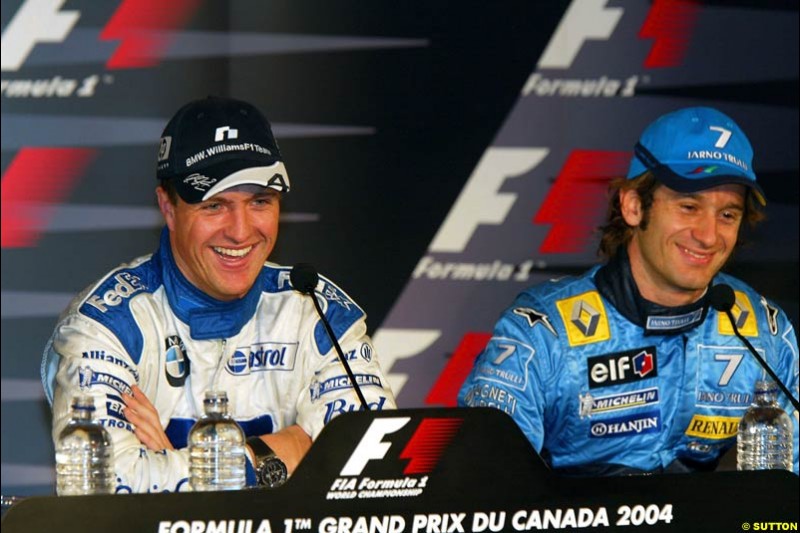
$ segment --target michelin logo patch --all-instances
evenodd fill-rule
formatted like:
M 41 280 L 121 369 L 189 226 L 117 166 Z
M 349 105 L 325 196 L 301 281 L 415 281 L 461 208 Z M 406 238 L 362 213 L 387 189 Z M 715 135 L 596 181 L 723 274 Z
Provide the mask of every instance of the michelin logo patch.
M 646 389 L 638 390 L 624 393 L 595 397 L 594 398 L 590 392 L 580 396 L 580 418 L 590 417 L 595 414 L 613 411 L 620 411 L 643 406 L 659 404 L 659 389 L 656 387 Z
M 347 375 L 339 375 L 320 382 L 314 379 L 309 387 L 310 397 L 313 402 L 328 393 L 339 390 L 352 388 L 351 381 Z M 377 375 L 367 374 L 354 374 L 355 380 L 359 387 L 375 386 L 381 388 L 383 387 L 380 379 Z
M 290 371 L 294 369 L 297 353 L 298 343 L 260 343 L 247 347 L 238 348 L 229 360 L 226 366 L 227 371 L 233 375 L 247 375 L 253 372 L 278 371 Z
M 96 385 L 104 385 L 122 394 L 132 394 L 130 386 L 125 382 L 119 378 L 110 374 L 101 372 L 96 372 L 91 367 L 85 366 L 79 369 L 79 383 L 81 390 L 87 390 Z
M 661 419 L 659 409 L 626 416 L 606 419 L 592 423 L 590 427 L 590 438 L 608 438 L 659 432 L 661 428 Z

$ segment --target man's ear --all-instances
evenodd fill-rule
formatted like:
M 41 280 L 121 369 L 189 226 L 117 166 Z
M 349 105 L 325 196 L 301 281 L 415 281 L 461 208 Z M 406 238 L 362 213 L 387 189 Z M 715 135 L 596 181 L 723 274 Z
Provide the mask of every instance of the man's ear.
M 634 190 L 624 190 L 619 191 L 620 199 L 620 205 L 621 213 L 626 223 L 632 227 L 638 227 L 642 221 L 643 217 L 642 203 L 638 192 Z
M 170 231 L 174 231 L 175 225 L 175 210 L 176 206 L 172 203 L 166 190 L 160 186 L 156 187 L 156 192 L 159 208 Z

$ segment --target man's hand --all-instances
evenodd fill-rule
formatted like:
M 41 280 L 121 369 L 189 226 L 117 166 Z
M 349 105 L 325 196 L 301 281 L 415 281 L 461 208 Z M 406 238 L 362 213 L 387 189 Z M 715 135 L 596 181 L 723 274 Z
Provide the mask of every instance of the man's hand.
M 261 435 L 260 437 L 275 453 L 286 465 L 288 473 L 291 475 L 312 444 L 311 439 L 299 425 L 293 425 L 283 429 L 276 433 L 272 434 Z
M 135 428 L 134 433 L 137 437 L 147 448 L 155 451 L 174 450 L 161 425 L 157 410 L 138 386 L 132 385 L 132 395 L 124 394 L 122 396 L 126 406 L 123 411 L 126 418 Z

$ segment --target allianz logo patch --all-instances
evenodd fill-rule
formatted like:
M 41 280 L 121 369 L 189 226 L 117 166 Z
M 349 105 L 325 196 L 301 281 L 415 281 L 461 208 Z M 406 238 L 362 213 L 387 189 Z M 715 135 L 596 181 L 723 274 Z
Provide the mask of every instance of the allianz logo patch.
M 226 368 L 231 375 L 247 375 L 253 372 L 278 371 L 290 371 L 294 369 L 298 347 L 298 343 L 275 343 L 261 343 L 246 347 L 238 348 L 228 361 Z
M 592 388 L 633 382 L 648 378 L 657 377 L 657 362 L 656 349 L 654 345 L 629 351 L 587 358 L 587 366 L 589 387 Z
M 590 427 L 590 438 L 608 438 L 642 434 L 659 432 L 661 428 L 661 418 L 659 410 L 652 410 L 622 417 L 611 418 L 600 421 L 593 422 Z
M 658 386 L 646 389 L 639 390 L 623 393 L 595 397 L 588 393 L 579 397 L 580 403 L 580 418 L 590 417 L 594 414 L 615 411 L 620 411 L 643 406 L 659 404 L 659 391 Z

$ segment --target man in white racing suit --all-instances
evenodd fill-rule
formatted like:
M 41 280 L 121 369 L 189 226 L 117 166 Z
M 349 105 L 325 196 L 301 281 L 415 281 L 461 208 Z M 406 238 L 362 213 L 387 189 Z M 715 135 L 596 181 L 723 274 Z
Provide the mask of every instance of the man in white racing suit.
M 84 390 L 94 396 L 97 420 L 111 433 L 118 492 L 158 492 L 188 490 L 188 431 L 202 414 L 204 393 L 213 389 L 227 392 L 231 414 L 248 436 L 247 484 L 254 486 L 265 456 L 290 475 L 325 424 L 340 413 L 361 409 L 358 397 L 316 313 L 311 297 L 294 290 L 290 282 L 290 269 L 266 262 L 277 238 L 281 194 L 289 191 L 289 179 L 268 121 L 253 105 L 232 99 L 211 97 L 182 106 L 164 129 L 158 156 L 158 203 L 166 222 L 157 252 L 116 268 L 76 297 L 61 316 L 43 356 L 42 377 L 48 399 L 52 402 L 54 440 L 68 422 L 71 397 Z M 338 287 L 322 276 L 315 291 L 370 409 L 395 408 L 394 399 L 366 331 L 365 313 Z M 276 486 L 286 479 L 272 479 Z

